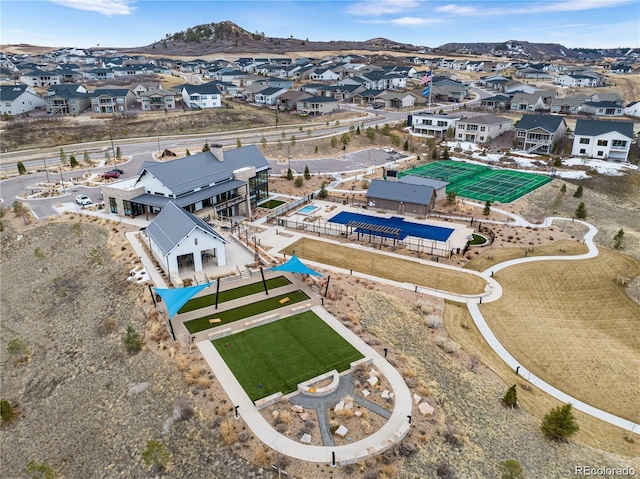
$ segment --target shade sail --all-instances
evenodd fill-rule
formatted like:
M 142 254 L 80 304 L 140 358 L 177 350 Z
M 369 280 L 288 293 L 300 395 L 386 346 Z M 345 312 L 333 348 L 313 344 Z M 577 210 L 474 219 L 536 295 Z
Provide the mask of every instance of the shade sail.
M 187 303 L 190 299 L 198 293 L 212 284 L 212 282 L 200 285 L 176 289 L 154 288 L 155 292 L 162 297 L 166 304 L 170 318 L 174 317 L 182 306 Z
M 323 276 L 322 274 L 317 272 L 306 266 L 301 262 L 295 254 L 294 254 L 288 262 L 283 264 L 276 267 L 270 268 L 271 271 L 280 271 L 311 275 L 316 276 Z

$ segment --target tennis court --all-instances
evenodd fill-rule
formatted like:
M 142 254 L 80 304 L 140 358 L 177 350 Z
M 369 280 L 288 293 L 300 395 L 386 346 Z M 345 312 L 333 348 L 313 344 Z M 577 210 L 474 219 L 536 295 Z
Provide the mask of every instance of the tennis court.
M 551 181 L 551 178 L 541 175 L 532 174 L 509 170 L 489 170 L 478 177 L 467 178 L 454 185 L 447 186 L 447 192 L 454 190 L 458 196 L 465 197 L 481 201 L 485 201 L 505 203 L 511 202 Z
M 387 218 L 348 212 L 343 211 L 334 216 L 327 221 L 345 225 L 351 222 L 358 222 L 378 226 L 396 228 L 400 230 L 398 239 L 402 240 L 408 236 L 423 238 L 437 241 L 446 242 L 454 231 L 453 229 L 417 223 L 410 222 L 401 217 L 395 217 Z M 359 231 L 356 228 L 355 232 L 365 233 L 364 231 Z M 378 236 L 381 233 L 372 233 Z M 366 231 L 366 234 L 370 234 L 370 231 Z
M 445 160 L 432 163 L 399 173 L 399 177 L 410 175 L 441 180 L 449 183 L 446 189 L 447 193 L 454 191 L 459 196 L 479 201 L 487 201 L 505 203 L 511 202 L 551 181 L 548 176 L 527 173 L 511 170 L 494 170 L 485 166 L 450 160 Z

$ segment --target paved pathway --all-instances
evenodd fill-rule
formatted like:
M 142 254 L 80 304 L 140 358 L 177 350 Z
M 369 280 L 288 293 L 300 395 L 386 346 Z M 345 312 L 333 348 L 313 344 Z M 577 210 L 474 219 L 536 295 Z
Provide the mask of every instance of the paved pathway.
M 336 463 L 347 464 L 356 462 L 373 454 L 378 454 L 398 443 L 410 428 L 408 418 L 412 413 L 412 400 L 410 392 L 399 372 L 372 348 L 322 308 L 314 307 L 313 311 L 325 321 L 333 329 L 344 337 L 368 358 L 372 358 L 373 365 L 388 381 L 395 395 L 395 407 L 389 419 L 381 429 L 362 440 L 342 446 L 330 447 L 305 445 L 284 436 L 276 431 L 258 411 L 226 364 L 210 341 L 197 342 L 198 347 L 234 405 L 239 406 L 238 413 L 252 431 L 261 441 L 280 453 L 299 459 L 313 462 L 332 463 L 334 453 Z

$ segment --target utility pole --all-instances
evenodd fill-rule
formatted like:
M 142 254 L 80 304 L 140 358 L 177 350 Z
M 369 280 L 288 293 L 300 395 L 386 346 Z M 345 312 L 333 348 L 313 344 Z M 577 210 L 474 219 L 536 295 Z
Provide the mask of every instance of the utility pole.
M 113 160 L 114 162 L 114 167 L 118 166 L 117 165 L 116 160 L 116 156 L 113 139 L 112 128 L 110 127 L 109 126 L 111 144 Z

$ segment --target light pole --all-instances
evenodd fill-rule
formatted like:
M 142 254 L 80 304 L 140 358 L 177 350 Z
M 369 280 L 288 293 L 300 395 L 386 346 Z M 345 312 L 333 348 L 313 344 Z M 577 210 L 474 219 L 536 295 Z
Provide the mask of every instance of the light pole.
M 116 156 L 115 151 L 113 140 L 112 128 L 110 127 L 109 126 L 111 144 L 113 159 L 114 163 L 114 167 L 117 166 L 116 160 Z
M 47 178 L 47 184 L 51 184 L 50 183 L 48 172 L 48 169 L 46 163 L 46 159 L 43 159 L 44 167 L 45 165 L 45 170 Z
M 63 193 L 63 194 L 67 194 L 66 193 L 64 185 L 64 182 L 62 174 L 62 172 L 61 167 L 59 171 L 61 180 L 61 185 Z

